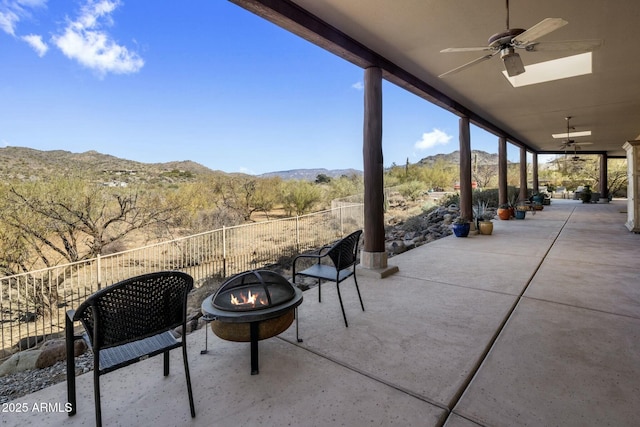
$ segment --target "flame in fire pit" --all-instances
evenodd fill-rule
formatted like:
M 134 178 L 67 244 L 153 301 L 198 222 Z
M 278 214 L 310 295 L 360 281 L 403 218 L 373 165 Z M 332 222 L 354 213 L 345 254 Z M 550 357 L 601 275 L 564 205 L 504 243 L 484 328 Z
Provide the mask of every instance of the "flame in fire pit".
M 237 297 L 234 293 L 230 293 L 230 300 L 231 304 L 235 306 L 252 307 L 259 307 L 268 305 L 268 300 L 264 292 L 253 293 L 249 290 L 245 292 L 241 291 Z

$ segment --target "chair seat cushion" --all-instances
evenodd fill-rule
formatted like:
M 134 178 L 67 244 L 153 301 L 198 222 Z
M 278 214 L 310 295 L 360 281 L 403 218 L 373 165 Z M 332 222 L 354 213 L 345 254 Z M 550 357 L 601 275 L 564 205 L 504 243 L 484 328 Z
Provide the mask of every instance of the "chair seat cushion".
M 105 348 L 100 351 L 100 372 L 105 373 L 138 361 L 144 358 L 154 356 L 163 352 L 180 346 L 181 342 L 176 339 L 169 330 L 160 334 L 149 337 L 144 339 L 121 345 L 115 347 Z
M 296 274 L 325 280 L 336 281 L 336 274 L 337 276 L 336 268 L 332 266 L 321 264 L 315 264 L 310 267 Z M 339 282 L 353 275 L 353 269 L 347 268 L 340 271 L 338 277 Z

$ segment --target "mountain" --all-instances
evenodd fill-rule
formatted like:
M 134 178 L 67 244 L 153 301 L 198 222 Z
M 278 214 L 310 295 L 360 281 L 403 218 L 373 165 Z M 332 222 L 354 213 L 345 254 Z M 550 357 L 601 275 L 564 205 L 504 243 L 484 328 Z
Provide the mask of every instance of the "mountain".
M 8 146 L 0 149 L 0 179 L 36 180 L 58 175 L 79 175 L 106 182 L 116 181 L 125 182 L 141 181 L 152 182 L 162 181 L 171 182 L 188 180 L 197 175 L 216 173 L 210 169 L 193 161 L 178 161 L 163 163 L 145 163 L 123 159 L 94 151 L 89 151 L 81 153 L 74 153 L 62 150 L 43 151 L 29 148 Z
M 279 171 L 266 173 L 258 176 L 263 178 L 272 177 L 279 177 L 284 180 L 288 180 L 292 179 L 301 180 L 315 181 L 318 175 L 324 174 L 325 175 L 332 178 L 336 178 L 342 176 L 362 175 L 364 172 L 354 169 L 341 169 L 329 170 L 322 168 L 317 169 L 297 169 L 285 171 Z
M 459 164 L 460 160 L 460 151 L 455 151 L 448 154 L 438 154 L 424 158 L 417 162 L 419 164 L 430 166 L 439 161 L 441 162 Z M 472 164 L 483 165 L 498 165 L 498 154 L 487 153 L 487 152 L 480 150 L 472 150 L 471 153 Z
M 211 169 L 192 161 L 175 161 L 163 163 L 145 163 L 120 158 L 91 150 L 83 153 L 74 153 L 62 150 L 43 151 L 30 148 L 6 146 L 0 149 L 0 180 L 40 180 L 59 175 L 79 175 L 111 185 L 119 185 L 136 182 L 157 183 L 161 182 L 170 183 L 189 181 L 203 175 L 212 174 L 243 175 L 238 173 L 227 173 Z M 362 175 L 361 171 L 353 169 L 330 170 L 324 169 L 298 169 L 286 171 L 272 172 L 260 175 L 257 177 L 269 177 L 278 176 L 284 179 L 315 180 L 318 175 L 323 174 L 330 177 L 349 176 L 355 174 Z

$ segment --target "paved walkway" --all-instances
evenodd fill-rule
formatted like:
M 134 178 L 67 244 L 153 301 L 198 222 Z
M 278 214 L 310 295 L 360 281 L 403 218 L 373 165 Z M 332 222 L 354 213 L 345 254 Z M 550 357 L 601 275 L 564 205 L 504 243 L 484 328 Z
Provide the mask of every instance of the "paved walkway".
M 366 312 L 360 311 L 354 287 L 345 282 L 343 294 L 350 327 L 345 329 L 334 285 L 323 286 L 323 303 L 317 303 L 317 288 L 306 292 L 300 310 L 300 333 L 305 342 L 296 345 L 293 327 L 278 337 L 259 342 L 260 375 L 250 376 L 249 344 L 223 341 L 208 332 L 210 353 L 201 355 L 205 340 L 204 329 L 189 335 L 189 357 L 198 417 L 190 418 L 180 351 L 172 351 L 172 374 L 162 377 L 162 358 L 153 358 L 102 377 L 103 419 L 106 426 L 411 426 L 475 427 L 480 426 L 636 426 L 640 417 L 640 237 L 624 228 L 626 203 L 588 204 L 560 200 L 522 221 L 495 221 L 494 235 L 442 239 L 390 259 L 401 271 L 385 280 L 359 276 Z M 92 375 L 78 377 L 78 414 L 73 418 L 55 410 L 66 402 L 65 382 L 14 401 L 27 409 L 26 413 L 2 413 L 0 426 L 72 426 L 93 424 Z M 46 405 L 45 412 L 36 412 L 33 406 Z

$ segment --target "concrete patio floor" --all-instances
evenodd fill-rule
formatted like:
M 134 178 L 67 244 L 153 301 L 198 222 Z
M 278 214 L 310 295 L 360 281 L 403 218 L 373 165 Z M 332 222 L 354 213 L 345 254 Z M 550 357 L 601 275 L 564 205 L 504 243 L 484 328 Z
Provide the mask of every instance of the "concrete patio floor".
M 390 426 L 431 426 L 462 427 L 493 426 L 637 426 L 640 415 L 640 237 L 624 228 L 626 201 L 584 205 L 576 201 L 554 200 L 551 205 L 522 221 L 495 221 L 493 236 L 448 237 L 391 258 L 388 263 L 399 266 L 399 272 L 385 280 L 358 275 L 366 311 L 361 312 L 354 288 L 349 280 L 342 286 L 349 326 L 345 329 L 334 284 L 323 285 L 323 303 L 317 302 L 317 288 L 306 291 L 299 312 L 301 344 L 296 343 L 294 325 L 279 336 L 259 343 L 260 374 L 251 376 L 249 344 L 223 341 L 208 331 L 209 354 L 200 355 L 206 341 L 204 328 L 187 336 L 197 418 L 190 418 L 181 353 L 173 350 L 170 377 L 162 377 L 162 357 L 156 357 L 102 376 L 103 423 L 107 426 Z M 26 413 L 1 413 L 1 426 L 77 426 L 94 424 L 92 374 L 78 376 L 78 414 L 72 418 L 54 409 L 66 401 L 66 383 L 61 383 L 15 401 L 28 409 Z M 44 412 L 33 411 L 34 405 L 49 405 Z

